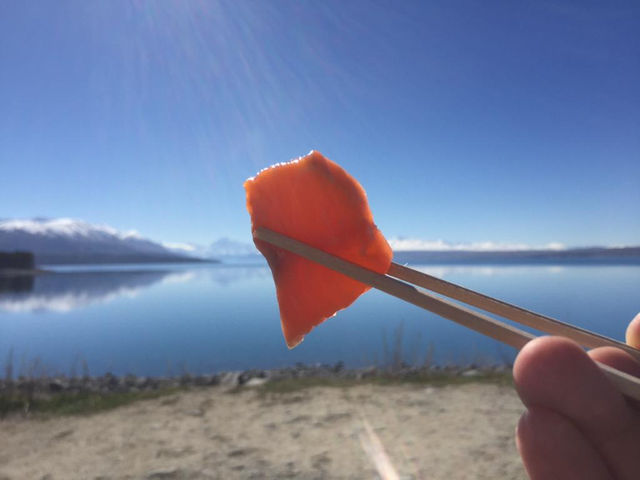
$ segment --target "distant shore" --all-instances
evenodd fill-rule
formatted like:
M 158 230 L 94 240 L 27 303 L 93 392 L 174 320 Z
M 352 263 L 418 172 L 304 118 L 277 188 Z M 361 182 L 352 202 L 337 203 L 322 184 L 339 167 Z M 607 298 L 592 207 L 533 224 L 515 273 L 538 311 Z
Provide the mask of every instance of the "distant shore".
M 590 247 L 588 248 L 572 248 L 556 250 L 473 251 L 469 250 L 427 251 L 394 251 L 394 261 L 401 263 L 418 264 L 440 264 L 485 265 L 562 265 L 583 264 L 606 265 L 640 265 L 640 247 L 622 247 L 616 248 Z
M 39 268 L 27 269 L 4 268 L 0 268 L 0 275 L 5 276 L 18 276 L 37 275 L 50 272 L 48 270 Z

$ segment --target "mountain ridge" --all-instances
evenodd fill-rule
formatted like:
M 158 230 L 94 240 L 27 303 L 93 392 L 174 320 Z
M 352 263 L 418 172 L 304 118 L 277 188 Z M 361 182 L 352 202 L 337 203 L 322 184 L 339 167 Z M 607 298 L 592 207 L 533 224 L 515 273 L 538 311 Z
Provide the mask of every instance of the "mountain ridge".
M 36 255 L 36 265 L 54 264 L 198 262 L 217 262 L 219 258 L 228 261 L 252 261 L 261 257 L 253 243 L 222 237 L 205 246 L 188 243 L 162 243 L 145 238 L 136 231 L 120 231 L 110 226 L 68 218 L 35 218 L 31 219 L 0 219 L 0 251 L 31 251 Z M 640 263 L 640 246 L 622 247 L 569 247 L 556 243 L 537 248 L 522 244 L 479 243 L 455 244 L 442 241 L 429 242 L 412 239 L 392 238 L 388 241 L 394 249 L 394 261 L 402 263 L 546 263 L 553 262 L 568 263 L 582 259 L 597 263 Z M 428 246 L 423 249 L 409 249 L 412 245 Z
M 0 220 L 0 251 L 28 251 L 34 254 L 37 265 L 50 264 L 118 263 L 198 262 L 207 260 L 182 254 L 144 237 L 135 231 L 123 232 L 107 225 L 93 224 L 85 221 L 67 218 L 46 219 L 42 217 L 32 219 L 14 219 Z

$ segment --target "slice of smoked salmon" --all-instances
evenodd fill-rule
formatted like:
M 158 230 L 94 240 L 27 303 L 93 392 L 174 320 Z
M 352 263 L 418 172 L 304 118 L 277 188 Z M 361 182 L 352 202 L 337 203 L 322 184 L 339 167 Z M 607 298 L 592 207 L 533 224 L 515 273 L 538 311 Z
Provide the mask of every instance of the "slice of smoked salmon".
M 364 190 L 357 181 L 338 165 L 317 152 L 313 151 L 306 156 L 288 163 L 278 164 L 262 171 L 255 177 L 248 179 L 244 185 L 247 197 L 247 206 L 252 222 L 252 231 L 259 227 L 265 227 L 377 272 L 386 273 L 391 263 L 392 251 L 384 237 L 374 223 Z M 289 348 L 296 346 L 311 329 L 350 304 L 370 287 L 323 266 L 254 238 L 256 246 L 267 259 L 275 282 L 284 337 Z

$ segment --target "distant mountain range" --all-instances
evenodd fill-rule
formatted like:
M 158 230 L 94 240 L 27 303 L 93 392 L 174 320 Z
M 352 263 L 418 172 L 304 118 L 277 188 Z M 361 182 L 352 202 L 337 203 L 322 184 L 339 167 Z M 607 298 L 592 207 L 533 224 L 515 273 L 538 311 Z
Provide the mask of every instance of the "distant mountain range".
M 395 251 L 393 260 L 398 263 L 417 264 L 565 264 L 578 263 L 607 264 L 631 264 L 636 265 L 640 264 L 640 247 L 589 247 L 587 248 L 568 248 L 560 250 L 544 249 L 495 251 L 459 250 L 429 251 Z
M 65 218 L 51 219 L 26 219 L 0 220 L 0 251 L 29 251 L 34 253 L 37 265 L 54 264 L 121 263 L 190 262 L 201 260 L 142 237 L 135 232 L 121 232 L 109 226 L 92 224 L 79 220 Z
M 22 219 L 0 220 L 0 251 L 27 250 L 35 254 L 37 264 L 136 263 L 191 262 L 197 261 L 254 262 L 263 260 L 253 244 L 222 237 L 206 246 L 187 243 L 174 244 L 157 242 L 144 238 L 135 232 L 122 232 L 110 227 L 67 218 L 47 219 Z M 567 263 L 576 262 L 629 264 L 640 264 L 640 247 L 609 247 L 567 248 L 559 244 L 551 244 L 542 248 L 534 248 L 524 245 L 478 244 L 448 244 L 442 241 L 430 242 L 401 239 L 389 239 L 395 252 L 394 259 L 398 263 L 421 264 L 464 264 Z
M 554 242 L 539 248 L 521 244 L 497 244 L 493 243 L 469 244 L 453 244 L 441 241 L 429 242 L 406 241 L 391 238 L 389 242 L 394 251 L 394 261 L 398 263 L 419 264 L 476 264 L 480 265 L 499 264 L 562 264 L 579 263 L 602 264 L 640 264 L 640 246 L 628 247 L 587 247 L 571 248 Z M 205 247 L 189 244 L 179 246 L 189 254 L 205 258 L 216 258 L 226 262 L 249 262 L 262 261 L 263 258 L 252 243 L 242 242 L 226 238 L 222 238 Z M 415 245 L 423 248 L 407 248 Z
M 260 256 L 260 254 L 252 243 L 243 242 L 223 237 L 206 246 L 188 243 L 176 244 L 165 243 L 164 246 L 169 248 L 176 252 L 181 252 L 182 254 L 204 258 L 228 259 L 232 258 L 241 259 L 251 259 Z
M 571 248 L 555 243 L 536 248 L 526 245 L 513 245 L 485 243 L 479 244 L 450 244 L 442 241 L 432 242 L 419 242 L 423 249 L 406 249 L 407 245 L 411 246 L 417 242 L 411 243 L 390 239 L 390 243 L 394 251 L 394 261 L 398 263 L 419 264 L 557 264 L 583 263 L 604 264 L 640 264 L 640 246 L 630 247 L 591 247 Z M 220 239 L 204 249 L 197 250 L 202 257 L 211 256 L 225 260 L 230 258 L 254 260 L 261 257 L 254 245 L 227 239 Z

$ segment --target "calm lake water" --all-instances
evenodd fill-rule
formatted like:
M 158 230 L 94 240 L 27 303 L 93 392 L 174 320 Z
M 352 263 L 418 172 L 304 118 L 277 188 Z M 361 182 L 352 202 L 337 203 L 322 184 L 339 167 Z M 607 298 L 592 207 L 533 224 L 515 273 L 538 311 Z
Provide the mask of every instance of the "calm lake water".
M 429 359 L 440 364 L 477 362 L 500 363 L 513 361 L 515 350 L 377 291 L 369 291 L 348 308 L 316 329 L 295 350 L 288 351 L 282 338 L 273 282 L 265 263 L 248 264 L 127 266 L 58 268 L 56 273 L 41 275 L 23 285 L 4 286 L 0 291 L 0 377 L 10 357 L 15 373 L 83 373 L 84 364 L 92 376 L 110 371 L 116 374 L 161 375 L 289 366 L 298 363 L 334 363 L 340 361 L 351 367 L 388 364 L 398 352 L 408 363 L 419 363 Z M 431 265 L 415 266 L 423 271 L 538 312 L 623 340 L 626 323 L 640 310 L 640 265 L 507 265 L 499 266 Z

